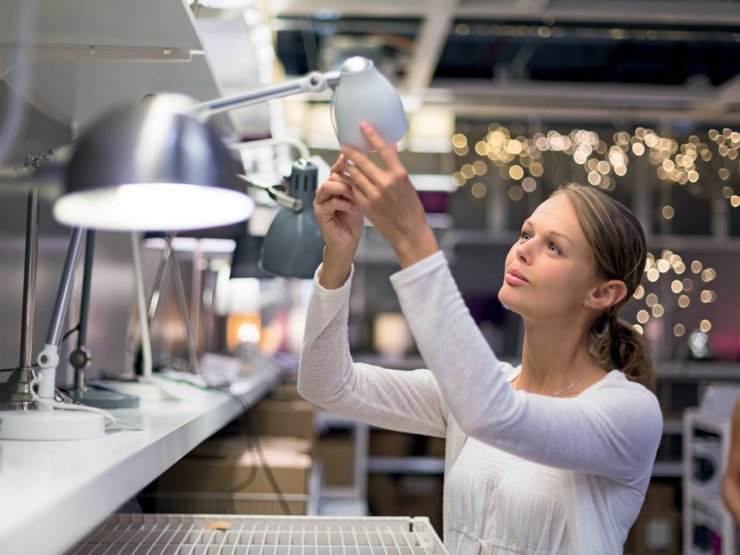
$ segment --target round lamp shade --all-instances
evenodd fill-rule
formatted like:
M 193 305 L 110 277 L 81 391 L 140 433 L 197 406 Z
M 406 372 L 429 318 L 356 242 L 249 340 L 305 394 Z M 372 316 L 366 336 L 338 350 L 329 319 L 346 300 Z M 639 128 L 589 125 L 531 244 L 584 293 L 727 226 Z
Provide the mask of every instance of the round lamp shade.
M 190 99 L 181 95 L 162 94 L 144 103 L 115 110 L 94 123 L 80 139 L 65 172 L 66 192 L 54 204 L 54 216 L 60 222 L 68 225 L 115 231 L 174 230 L 205 228 L 246 220 L 253 211 L 254 203 L 240 187 L 237 164 L 217 133 L 206 124 L 186 114 Z

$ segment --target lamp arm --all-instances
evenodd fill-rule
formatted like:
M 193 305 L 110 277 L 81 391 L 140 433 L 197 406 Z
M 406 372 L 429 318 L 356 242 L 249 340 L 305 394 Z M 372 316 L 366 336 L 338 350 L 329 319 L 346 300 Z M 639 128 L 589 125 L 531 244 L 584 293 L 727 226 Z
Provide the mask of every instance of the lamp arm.
M 37 360 L 42 376 L 39 387 L 39 396 L 43 399 L 53 399 L 54 393 L 56 367 L 59 361 L 59 348 L 62 326 L 68 308 L 74 276 L 81 249 L 83 235 L 85 230 L 79 227 L 73 229 L 59 286 L 45 345 L 39 354 Z
M 295 212 L 301 212 L 303 209 L 303 204 L 300 199 L 295 198 L 288 194 L 278 190 L 272 185 L 266 185 L 255 182 L 251 180 L 244 174 L 235 174 L 249 185 L 260 189 L 266 191 L 268 195 L 280 205 Z
M 290 137 L 282 137 L 278 138 L 272 138 L 234 143 L 227 145 L 230 149 L 239 151 L 254 148 L 258 148 L 264 146 L 271 146 L 285 144 L 293 147 L 298 151 L 300 158 L 307 159 L 311 156 L 308 148 L 304 142 L 299 139 Z
M 340 72 L 333 71 L 328 73 L 311 72 L 304 76 L 296 79 L 273 85 L 258 90 L 227 97 L 214 99 L 193 105 L 189 108 L 188 112 L 203 120 L 214 114 L 245 106 L 295 94 L 310 92 L 322 92 L 329 87 L 336 87 L 340 79 Z

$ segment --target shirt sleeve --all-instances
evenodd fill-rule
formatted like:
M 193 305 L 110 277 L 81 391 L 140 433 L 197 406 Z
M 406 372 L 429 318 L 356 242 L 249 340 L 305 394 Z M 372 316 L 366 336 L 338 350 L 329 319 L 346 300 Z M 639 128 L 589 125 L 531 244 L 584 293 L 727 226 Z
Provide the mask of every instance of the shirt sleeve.
M 442 252 L 438 252 L 391 276 L 391 281 L 398 295 L 402 309 L 426 364 L 434 374 L 448 404 L 450 412 L 465 433 L 485 443 L 541 464 L 600 475 L 626 482 L 640 479 L 651 471 L 662 430 L 662 417 L 656 397 L 643 386 L 623 379 L 605 379 L 575 398 L 558 398 L 515 391 L 505 378 L 502 362 L 497 359 L 475 324 L 458 290 Z
M 322 407 L 375 426 L 411 433 L 445 437 L 447 407 L 436 380 L 429 370 L 393 370 L 353 361 L 350 353 L 347 325 L 351 276 L 342 287 L 332 290 L 323 289 L 315 276 L 307 312 L 306 325 L 299 363 L 298 390 L 303 397 Z

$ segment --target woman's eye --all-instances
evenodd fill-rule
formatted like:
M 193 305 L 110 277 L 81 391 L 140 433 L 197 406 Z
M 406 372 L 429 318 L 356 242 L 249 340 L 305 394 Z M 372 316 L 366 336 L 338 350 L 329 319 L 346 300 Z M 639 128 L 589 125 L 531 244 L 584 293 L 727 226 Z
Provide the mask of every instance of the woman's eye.
M 522 231 L 520 235 L 521 238 L 524 239 L 529 239 L 531 238 L 531 234 L 530 233 L 526 231 Z
M 550 244 L 548 247 L 551 252 L 558 254 L 560 254 L 560 250 L 558 246 L 556 244 L 552 243 L 550 243 Z

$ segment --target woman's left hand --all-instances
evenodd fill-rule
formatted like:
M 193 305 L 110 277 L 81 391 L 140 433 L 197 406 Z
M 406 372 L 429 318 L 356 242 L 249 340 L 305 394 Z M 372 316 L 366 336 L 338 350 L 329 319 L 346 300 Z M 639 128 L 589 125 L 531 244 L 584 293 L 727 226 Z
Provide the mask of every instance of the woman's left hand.
M 355 196 L 355 203 L 376 228 L 389 242 L 394 249 L 402 268 L 430 255 L 439 250 L 435 237 L 426 220 L 423 206 L 406 170 L 399 160 L 395 147 L 387 144 L 369 123 L 363 122 L 360 127 L 363 134 L 378 154 L 382 167 L 378 167 L 366 156 L 359 151 L 347 145 L 342 147 L 342 153 L 350 162 L 347 167 L 347 171 L 352 179 Z

